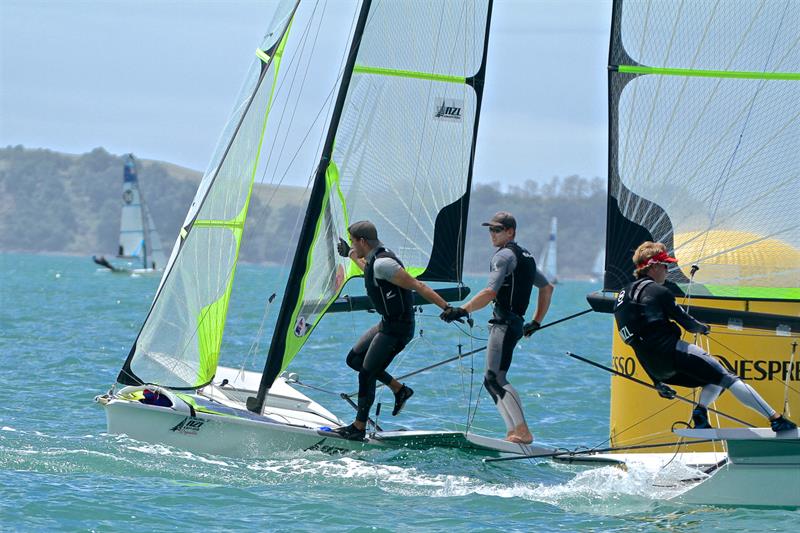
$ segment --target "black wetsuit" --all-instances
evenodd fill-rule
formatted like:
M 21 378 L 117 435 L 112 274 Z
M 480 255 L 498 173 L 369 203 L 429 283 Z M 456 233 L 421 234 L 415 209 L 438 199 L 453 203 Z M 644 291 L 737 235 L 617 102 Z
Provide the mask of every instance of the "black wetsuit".
M 710 384 L 728 388 L 738 377 L 697 346 L 681 340 L 681 330 L 673 320 L 677 321 L 686 331 L 693 333 L 703 333 L 707 327 L 693 318 L 678 305 L 673 294 L 666 288 L 647 276 L 629 284 L 620 291 L 614 310 L 618 328 L 624 341 L 632 347 L 642 366 L 653 381 L 688 387 L 700 387 Z
M 375 308 L 381 315 L 381 321 L 363 334 L 350 351 L 347 357 L 347 364 L 359 373 L 359 388 L 356 420 L 366 422 L 375 397 L 376 381 L 389 385 L 393 378 L 386 370 L 393 359 L 408 343 L 413 337 L 415 327 L 412 291 L 397 286 L 386 280 L 376 278 L 374 269 L 376 260 L 386 258 L 394 260 L 402 268 L 402 263 L 392 252 L 380 246 L 370 254 L 364 272 L 366 291 Z

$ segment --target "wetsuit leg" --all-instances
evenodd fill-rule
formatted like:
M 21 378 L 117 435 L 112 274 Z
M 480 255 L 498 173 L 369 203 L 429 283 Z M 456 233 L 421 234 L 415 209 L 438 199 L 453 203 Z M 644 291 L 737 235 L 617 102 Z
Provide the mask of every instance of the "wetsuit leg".
M 675 377 L 665 381 L 670 384 L 694 387 L 709 385 L 716 385 L 725 389 L 729 388 L 738 378 L 734 373 L 727 369 L 717 360 L 696 345 L 680 340 L 676 343 L 675 366 L 676 373 Z
M 724 389 L 717 385 L 708 384 L 703 387 L 701 391 L 700 397 L 698 402 L 701 406 L 706 407 L 715 401 L 723 391 Z
M 715 400 L 723 389 L 729 389 L 740 402 L 767 418 L 775 414 L 775 410 L 749 385 L 745 383 L 736 375 L 699 347 L 680 340 L 676 347 L 676 367 L 681 375 L 700 381 L 704 387 L 700 399 L 700 404 L 706 406 Z
M 769 418 L 777 413 L 749 384 L 744 383 L 740 378 L 729 387 L 732 394 L 742 403 L 765 417 Z
M 522 324 L 515 321 L 510 321 L 506 324 L 491 324 L 487 350 L 487 360 L 484 384 L 497 407 L 507 427 L 507 431 L 511 431 L 519 425 L 525 423 L 520 397 L 506 377 L 512 360 L 513 350 L 522 335 Z
M 359 373 L 359 383 L 358 402 L 356 420 L 363 422 L 367 421 L 370 410 L 375 398 L 376 383 L 378 376 L 383 375 L 389 376 L 389 382 L 392 378 L 386 373 L 386 369 L 394 358 L 406 345 L 410 339 L 387 334 L 383 332 L 377 332 L 370 344 L 362 363 Z
M 378 323 L 363 334 L 355 344 L 348 354 L 346 360 L 348 366 L 357 372 L 361 371 L 367 352 L 373 340 L 380 330 L 381 324 Z M 377 375 L 377 379 L 387 386 L 392 380 L 392 376 L 384 371 Z

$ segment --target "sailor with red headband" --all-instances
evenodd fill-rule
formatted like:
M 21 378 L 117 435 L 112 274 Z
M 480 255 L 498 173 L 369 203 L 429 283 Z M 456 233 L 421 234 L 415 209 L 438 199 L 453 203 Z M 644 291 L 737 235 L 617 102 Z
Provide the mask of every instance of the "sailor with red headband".
M 708 334 L 711 327 L 696 320 L 678 305 L 672 292 L 664 286 L 670 266 L 678 261 L 669 255 L 663 243 L 646 241 L 639 246 L 633 256 L 635 280 L 620 291 L 615 306 L 614 313 L 619 332 L 623 340 L 633 348 L 639 362 L 654 382 L 662 397 L 673 398 L 676 394 L 667 384 L 693 388 L 702 387 L 698 405 L 692 412 L 692 426 L 698 429 L 711 427 L 706 409 L 725 389 L 729 389 L 738 400 L 770 420 L 772 429 L 777 432 L 795 428 L 795 424 L 778 413 L 751 387 L 698 346 L 681 340 L 681 327 L 692 333 Z

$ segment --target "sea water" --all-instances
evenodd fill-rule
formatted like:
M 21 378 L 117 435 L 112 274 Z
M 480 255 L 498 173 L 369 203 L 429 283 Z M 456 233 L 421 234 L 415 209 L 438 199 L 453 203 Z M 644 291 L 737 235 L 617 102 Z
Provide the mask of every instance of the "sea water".
M 794 530 L 800 521 L 798 511 L 743 509 L 680 505 L 665 500 L 675 491 L 659 481 L 665 472 L 607 467 L 592 468 L 529 460 L 486 464 L 472 454 L 451 450 L 406 451 L 384 450 L 333 456 L 316 451 L 281 453 L 269 458 L 236 459 L 203 455 L 106 434 L 105 413 L 92 399 L 110 388 L 142 323 L 158 285 L 159 277 L 117 275 L 97 269 L 89 258 L 0 253 L 0 531 L 267 531 L 623 531 Z M 569 448 L 607 446 L 610 375 L 563 355 L 568 350 L 608 364 L 612 330 L 610 316 L 591 313 L 544 330 L 518 344 L 509 376 L 520 395 L 537 441 Z M 503 424 L 481 382 L 484 352 L 403 380 L 416 391 L 399 417 L 390 417 L 392 395 L 380 391 L 377 399 L 384 407 L 378 421 L 386 429 L 463 429 L 467 423 L 474 432 L 502 437 Z M 354 412 L 336 394 L 356 391 L 356 375 L 343 362 L 348 351 L 361 332 L 377 320 L 373 313 L 347 313 L 327 315 L 290 368 L 308 388 L 300 389 L 349 422 Z M 223 365 L 261 369 L 279 304 L 284 268 L 243 265 L 238 269 L 222 356 Z M 418 336 L 389 368 L 397 376 L 485 345 L 487 311 L 476 313 L 475 327 L 442 324 L 433 308 L 425 307 L 417 320 Z M 588 282 L 564 282 L 558 285 L 545 323 L 587 309 L 585 295 L 599 286 Z M 464 280 L 476 292 L 486 280 L 480 275 Z M 344 292 L 362 293 L 355 279 Z M 272 291 L 279 295 L 274 304 L 266 302 Z

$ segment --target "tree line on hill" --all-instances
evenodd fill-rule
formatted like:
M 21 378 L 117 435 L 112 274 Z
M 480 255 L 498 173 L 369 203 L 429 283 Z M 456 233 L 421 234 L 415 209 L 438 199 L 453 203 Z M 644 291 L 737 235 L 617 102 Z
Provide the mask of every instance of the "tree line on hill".
M 100 147 L 81 155 L 65 154 L 44 149 L 26 149 L 20 145 L 0 148 L 0 250 L 80 254 L 113 254 L 117 247 L 121 204 L 120 199 L 124 157 L 110 154 Z M 466 272 L 482 273 L 487 271 L 492 248 L 485 228 L 479 225 L 498 210 L 512 211 L 518 222 L 518 241 L 537 256 L 548 239 L 551 217 L 558 216 L 558 259 L 560 277 L 571 277 L 589 274 L 595 257 L 604 244 L 606 186 L 603 180 L 570 176 L 562 179 L 554 178 L 544 184 L 531 180 L 522 185 L 502 187 L 499 183 L 475 184 L 472 191 L 464 268 Z M 142 160 L 139 165 L 140 189 L 166 247 L 170 249 L 203 174 L 166 163 Z M 240 259 L 247 262 L 283 262 L 286 258 L 286 246 L 275 246 L 300 216 L 302 189 L 282 190 L 281 201 L 267 205 L 267 193 L 252 196 Z

